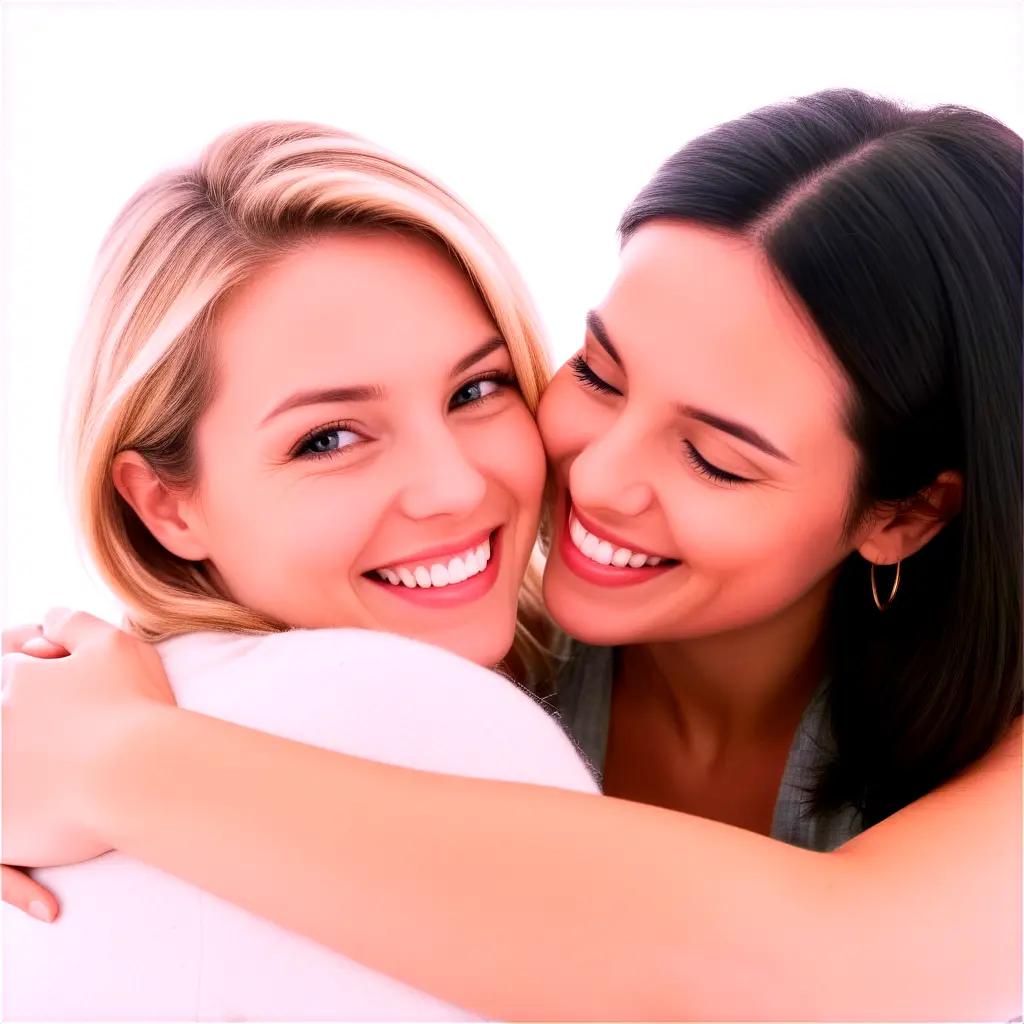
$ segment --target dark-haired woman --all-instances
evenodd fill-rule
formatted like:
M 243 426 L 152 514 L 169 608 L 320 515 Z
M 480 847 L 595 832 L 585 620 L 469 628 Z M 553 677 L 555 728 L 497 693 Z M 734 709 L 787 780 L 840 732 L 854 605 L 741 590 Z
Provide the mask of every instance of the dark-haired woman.
M 958 107 L 913 111 L 851 91 L 830 91 L 757 111 L 696 139 L 666 163 L 622 218 L 622 269 L 606 300 L 589 316 L 585 345 L 550 385 L 539 414 L 557 485 L 545 593 L 552 617 L 580 642 L 557 687 L 562 718 L 602 778 L 606 798 L 418 773 L 306 748 L 156 703 L 129 644 L 104 644 L 105 626 L 76 615 L 46 633 L 73 653 L 52 670 L 63 708 L 61 755 L 77 776 L 37 817 L 98 851 L 113 845 L 415 985 L 491 1017 L 519 1019 L 1007 1019 L 1020 1009 L 1021 139 L 990 117 Z M 101 704 L 111 742 L 103 751 L 77 750 L 75 722 Z

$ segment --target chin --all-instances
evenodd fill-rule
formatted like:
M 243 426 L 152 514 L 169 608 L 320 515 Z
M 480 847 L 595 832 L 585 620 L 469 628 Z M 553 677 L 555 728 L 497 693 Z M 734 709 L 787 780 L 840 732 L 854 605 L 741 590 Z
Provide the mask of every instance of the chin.
M 548 577 L 544 579 L 544 602 L 548 614 L 561 629 L 575 640 L 589 645 L 606 647 L 636 643 L 644 625 L 622 620 L 622 616 L 605 605 L 591 603 L 582 599 L 579 595 L 568 593 L 557 583 L 549 586 Z
M 601 615 L 588 614 L 588 610 L 582 606 L 578 600 L 570 599 L 562 601 L 556 596 L 549 595 L 546 586 L 544 596 L 546 610 L 556 625 L 575 640 L 595 646 L 609 646 L 616 641 L 606 639 L 608 632 Z
M 514 638 L 515 622 L 511 626 L 500 629 L 474 629 L 471 625 L 467 624 L 449 634 L 425 634 L 417 636 L 416 639 L 445 649 L 476 664 L 486 668 L 493 668 L 504 659 L 511 647 Z
M 551 610 L 551 616 L 559 627 L 574 640 L 596 647 L 609 647 L 637 643 L 637 632 L 633 630 L 595 625 L 593 620 L 582 619 L 571 615 L 562 615 Z

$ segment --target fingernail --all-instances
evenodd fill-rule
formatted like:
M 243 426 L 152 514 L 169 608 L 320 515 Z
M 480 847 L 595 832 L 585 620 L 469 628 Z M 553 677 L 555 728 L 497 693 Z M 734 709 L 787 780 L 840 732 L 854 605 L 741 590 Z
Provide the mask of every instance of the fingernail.
M 52 921 L 53 917 L 51 910 L 47 904 L 38 900 L 34 900 L 29 903 L 28 908 L 30 914 L 36 918 L 48 923 Z

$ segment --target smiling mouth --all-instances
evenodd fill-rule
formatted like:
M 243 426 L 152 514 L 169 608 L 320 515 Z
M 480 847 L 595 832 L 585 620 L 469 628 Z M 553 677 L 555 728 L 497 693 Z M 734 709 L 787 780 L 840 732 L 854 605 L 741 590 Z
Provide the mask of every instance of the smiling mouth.
M 579 520 L 570 505 L 567 525 L 568 537 L 573 547 L 585 558 L 597 565 L 622 569 L 634 569 L 668 567 L 680 564 L 678 560 L 620 546 L 588 530 Z
M 492 531 L 484 541 L 451 557 L 428 559 L 421 562 L 401 563 L 375 569 L 363 574 L 366 579 L 392 587 L 413 590 L 437 590 L 459 588 L 477 577 L 486 573 L 493 560 L 499 528 Z

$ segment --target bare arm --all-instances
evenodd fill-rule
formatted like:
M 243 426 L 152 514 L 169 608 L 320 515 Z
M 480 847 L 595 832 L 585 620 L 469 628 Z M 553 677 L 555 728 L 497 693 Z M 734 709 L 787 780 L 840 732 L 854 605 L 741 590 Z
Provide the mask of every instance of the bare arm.
M 719 823 L 627 802 L 548 789 L 427 774 L 328 753 L 171 708 L 152 712 L 104 758 L 90 809 L 92 826 L 115 846 L 377 968 L 488 1015 L 514 1019 L 646 1018 L 985 1019 L 1013 1016 L 1020 997 L 1020 729 L 970 772 L 831 854 L 813 854 Z
M 4 760 L 21 769 L 4 772 L 4 844 L 25 864 L 62 862 L 71 848 L 88 857 L 113 845 L 366 963 L 491 1017 L 567 1019 L 1006 1019 L 1020 1012 L 1021 738 L 1019 723 L 997 748 L 965 774 L 830 855 L 812 853 L 711 821 L 598 796 L 422 773 L 315 749 L 168 706 L 158 658 L 114 629 L 85 625 L 86 642 L 66 637 L 70 658 L 14 664 L 4 692 Z

